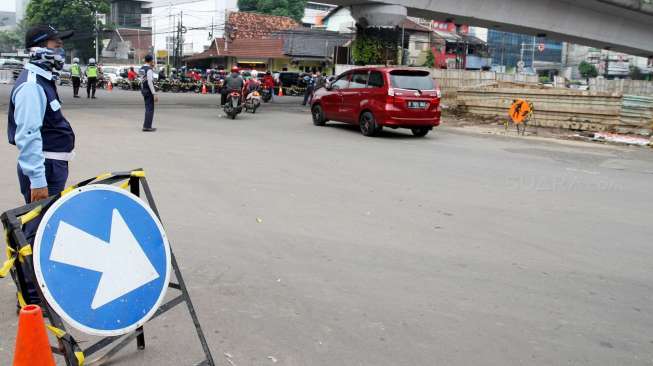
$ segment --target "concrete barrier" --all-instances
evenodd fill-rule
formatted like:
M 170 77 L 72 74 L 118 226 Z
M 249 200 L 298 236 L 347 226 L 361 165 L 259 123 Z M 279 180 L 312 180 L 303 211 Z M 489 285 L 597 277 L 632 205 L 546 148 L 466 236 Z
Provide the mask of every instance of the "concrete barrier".
M 624 133 L 642 133 L 642 125 L 628 125 L 626 121 L 620 119 L 622 109 L 623 99 L 621 95 L 616 93 L 599 93 L 562 89 L 515 86 L 500 84 L 495 85 L 463 89 L 458 92 L 457 101 L 459 107 L 465 112 L 473 115 L 488 116 L 495 116 L 508 120 L 508 111 L 513 101 L 518 98 L 523 98 L 533 103 L 535 108 L 534 116 L 529 125 L 589 131 L 618 131 Z

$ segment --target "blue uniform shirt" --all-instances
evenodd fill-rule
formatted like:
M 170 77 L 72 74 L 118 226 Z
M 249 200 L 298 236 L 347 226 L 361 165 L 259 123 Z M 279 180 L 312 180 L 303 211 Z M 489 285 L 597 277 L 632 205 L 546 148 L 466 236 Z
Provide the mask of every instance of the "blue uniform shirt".
M 11 99 L 15 106 L 14 117 L 16 124 L 15 142 L 19 150 L 18 162 L 24 174 L 29 177 L 32 189 L 47 187 L 44 163 L 43 142 L 40 130 L 42 126 L 47 104 L 47 98 L 44 90 L 36 81 L 36 74 L 52 81 L 52 73 L 28 62 L 24 68 L 32 73 L 26 82 L 18 86 L 12 94 Z

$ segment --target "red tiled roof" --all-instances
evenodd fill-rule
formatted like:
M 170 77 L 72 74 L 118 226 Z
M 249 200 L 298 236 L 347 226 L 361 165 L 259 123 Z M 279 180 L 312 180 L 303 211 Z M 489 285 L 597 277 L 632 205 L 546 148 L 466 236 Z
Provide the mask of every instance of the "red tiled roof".
M 419 24 L 407 18 L 406 18 L 400 23 L 399 27 L 401 28 L 402 27 L 407 30 L 411 30 L 416 31 L 429 33 L 430 29 Z
M 301 25 L 290 17 L 269 15 L 249 12 L 234 12 L 229 14 L 228 23 L 234 30 L 234 34 L 232 37 L 239 39 L 260 39 L 269 37 L 272 32 L 276 31 L 296 28 Z
M 286 57 L 283 51 L 283 40 L 279 39 L 237 39 L 229 42 L 226 51 L 224 39 L 216 39 L 206 51 L 187 58 L 186 60 L 198 60 L 219 57 L 224 57 L 228 56 L 233 57 L 272 58 L 282 58 Z

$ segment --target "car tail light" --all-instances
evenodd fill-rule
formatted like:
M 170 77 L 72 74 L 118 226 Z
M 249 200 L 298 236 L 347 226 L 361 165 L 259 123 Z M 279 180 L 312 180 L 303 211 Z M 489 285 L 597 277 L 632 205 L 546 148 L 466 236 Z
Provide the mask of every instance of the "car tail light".
M 441 98 L 442 96 L 441 90 L 438 86 L 436 89 L 436 96 L 437 98 Z

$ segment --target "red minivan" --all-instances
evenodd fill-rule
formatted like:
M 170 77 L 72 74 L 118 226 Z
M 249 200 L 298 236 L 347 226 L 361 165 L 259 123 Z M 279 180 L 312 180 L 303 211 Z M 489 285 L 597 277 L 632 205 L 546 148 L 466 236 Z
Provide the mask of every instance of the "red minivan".
M 311 105 L 314 125 L 321 126 L 330 120 L 359 125 L 364 136 L 376 136 L 384 127 L 411 129 L 414 135 L 420 137 L 426 136 L 433 128 L 440 125 L 441 112 L 440 107 L 441 93 L 428 71 L 404 68 L 370 67 L 350 70 L 340 75 L 325 87 L 316 90 Z

